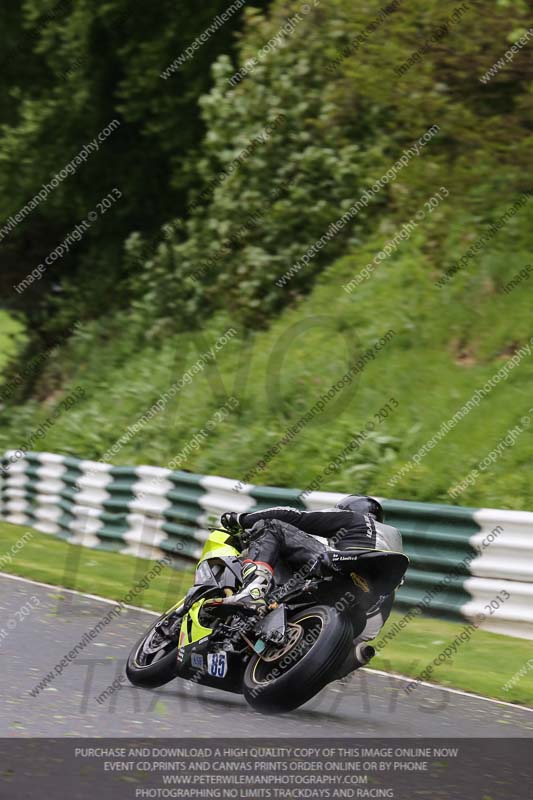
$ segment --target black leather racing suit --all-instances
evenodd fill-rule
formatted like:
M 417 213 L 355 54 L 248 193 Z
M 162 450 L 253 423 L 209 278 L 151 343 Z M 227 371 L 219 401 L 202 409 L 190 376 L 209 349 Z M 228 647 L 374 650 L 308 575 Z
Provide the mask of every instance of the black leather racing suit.
M 370 515 L 339 509 L 329 509 L 317 511 L 307 511 L 286 507 L 275 507 L 263 510 L 239 514 L 239 523 L 246 533 L 245 537 L 249 543 L 247 557 L 254 562 L 265 563 L 274 568 L 280 558 L 293 569 L 298 569 L 315 561 L 317 557 L 331 549 L 343 549 L 351 548 L 402 552 L 402 537 L 397 529 L 379 522 Z M 381 598 L 379 602 L 368 611 L 366 626 L 356 641 L 366 641 L 375 637 L 390 614 L 394 598 L 392 594 Z M 322 541 L 313 537 L 321 537 Z

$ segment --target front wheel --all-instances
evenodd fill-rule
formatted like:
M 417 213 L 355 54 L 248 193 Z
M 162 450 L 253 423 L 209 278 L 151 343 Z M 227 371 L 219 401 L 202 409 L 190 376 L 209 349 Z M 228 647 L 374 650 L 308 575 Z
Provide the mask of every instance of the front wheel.
M 178 644 L 174 638 L 166 637 L 159 627 L 160 623 L 168 616 L 163 614 L 138 641 L 129 656 L 126 667 L 126 674 L 130 682 L 135 685 L 150 688 L 158 687 L 167 683 L 176 677 Z
M 268 646 L 261 655 L 254 654 L 247 665 L 243 680 L 243 692 L 247 701 L 254 709 L 265 712 L 280 712 L 293 710 L 308 701 L 332 680 L 340 663 L 346 658 L 352 646 L 352 626 L 347 618 L 329 606 L 315 606 L 292 615 L 288 623 L 288 642 L 282 646 Z

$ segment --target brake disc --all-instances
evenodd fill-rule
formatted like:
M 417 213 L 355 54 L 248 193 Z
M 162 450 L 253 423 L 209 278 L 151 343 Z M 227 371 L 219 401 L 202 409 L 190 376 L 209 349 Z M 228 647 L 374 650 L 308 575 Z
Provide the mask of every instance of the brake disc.
M 172 643 L 172 639 L 167 638 L 155 629 L 150 636 L 143 642 L 142 651 L 146 654 L 153 654 L 158 652 L 165 647 L 165 645 Z

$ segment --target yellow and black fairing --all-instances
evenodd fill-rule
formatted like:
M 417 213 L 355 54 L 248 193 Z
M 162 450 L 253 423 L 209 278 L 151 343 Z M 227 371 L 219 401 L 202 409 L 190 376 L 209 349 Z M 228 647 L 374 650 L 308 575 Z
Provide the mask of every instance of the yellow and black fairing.
M 224 531 L 216 530 L 211 532 L 205 544 L 196 569 L 194 586 L 189 590 L 184 601 L 186 612 L 181 623 L 177 661 L 177 676 L 202 684 L 228 691 L 241 693 L 242 677 L 245 665 L 241 655 L 232 652 L 218 653 L 211 638 L 214 629 L 204 625 L 201 620 L 203 606 L 206 600 L 223 597 L 235 592 L 240 587 L 242 580 L 239 552 L 233 544 L 231 535 Z

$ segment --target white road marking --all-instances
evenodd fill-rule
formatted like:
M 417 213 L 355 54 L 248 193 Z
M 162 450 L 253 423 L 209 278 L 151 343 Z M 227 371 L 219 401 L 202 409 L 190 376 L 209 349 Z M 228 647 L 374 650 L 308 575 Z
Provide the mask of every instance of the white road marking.
M 69 589 L 61 586 L 49 584 L 2 572 L 0 572 L 0 578 L 7 578 L 18 581 L 28 583 L 57 591 L 64 592 L 92 599 L 104 603 L 114 605 L 118 605 L 119 601 L 109 599 L 87 593 Z M 156 612 L 143 608 L 123 603 L 123 607 L 160 617 L 162 615 L 158 612 Z
M 533 713 L 533 708 L 495 699 L 462 690 L 452 688 L 445 686 L 422 681 L 417 681 L 415 678 L 392 672 L 387 672 L 369 668 L 360 668 L 366 671 L 381 676 L 392 677 L 401 681 L 410 683 L 416 681 L 417 685 L 425 686 L 433 689 L 437 689 L 451 693 L 483 700 L 516 709 L 524 710 Z
M 527 711 L 533 714 L 533 708 L 491 698 L 473 693 L 423 681 L 418 682 L 416 684 L 447 692 L 493 703 L 516 709 Z M 0 577 L 31 584 L 58 591 L 66 592 L 95 600 L 99 602 L 115 605 L 119 602 L 113 600 L 75 590 L 67 589 L 63 587 L 40 582 L 6 573 L 0 572 Z M 396 679 L 405 682 L 413 682 L 414 678 L 396 673 L 383 671 L 369 668 L 361 668 L 363 671 L 378 675 Z M 145 613 L 155 616 L 160 616 L 159 613 L 150 610 L 135 606 L 124 604 L 124 607 Z

